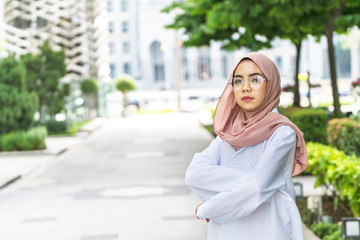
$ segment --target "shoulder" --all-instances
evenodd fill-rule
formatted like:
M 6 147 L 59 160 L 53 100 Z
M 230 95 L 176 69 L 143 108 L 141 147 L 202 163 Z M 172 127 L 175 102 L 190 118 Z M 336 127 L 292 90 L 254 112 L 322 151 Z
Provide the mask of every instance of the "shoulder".
M 281 126 L 277 128 L 270 138 L 269 140 L 272 141 L 289 142 L 295 142 L 296 140 L 296 134 L 294 130 L 289 126 L 285 125 L 281 125 Z

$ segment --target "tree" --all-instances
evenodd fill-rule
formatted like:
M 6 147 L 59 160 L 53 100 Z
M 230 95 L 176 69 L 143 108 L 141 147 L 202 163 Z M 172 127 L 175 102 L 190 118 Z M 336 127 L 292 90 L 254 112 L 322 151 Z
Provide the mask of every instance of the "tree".
M 26 130 L 30 128 L 34 121 L 34 117 L 37 107 L 37 96 L 35 92 L 29 92 L 27 88 L 25 73 L 26 75 L 26 70 L 22 63 L 18 61 L 13 55 L 6 57 L 0 61 L 0 128 L 2 133 L 6 133 L 19 130 Z
M 276 37 L 290 39 L 297 49 L 295 78 L 294 105 L 300 107 L 299 82 L 297 78 L 299 71 L 301 44 L 302 40 L 306 38 L 312 23 L 309 19 L 309 8 L 311 8 L 311 4 L 304 4 L 303 2 L 264 0 L 255 2 L 250 0 L 242 1 L 237 1 L 233 0 L 227 1 L 198 0 L 178 3 L 174 3 L 162 11 L 168 13 L 176 9 L 181 9 L 181 13 L 176 16 L 174 22 L 166 27 L 176 29 L 185 28 L 185 34 L 189 34 L 189 38 L 185 43 L 186 46 L 198 46 L 210 44 L 211 40 L 221 41 L 224 49 L 231 50 L 235 50 L 241 47 L 246 47 L 254 50 L 258 50 L 264 47 L 271 47 L 271 41 Z
M 66 95 L 63 88 L 61 87 L 60 80 L 66 74 L 65 53 L 63 50 L 59 51 L 54 51 L 50 46 L 49 42 L 45 40 L 44 44 L 39 47 L 40 52 L 37 54 L 28 53 L 21 56 L 21 58 L 27 70 L 26 79 L 30 91 L 34 91 L 38 94 L 39 100 L 39 105 L 38 112 L 39 110 L 41 120 L 45 118 L 46 114 L 53 116 L 64 109 L 65 100 L 64 99 Z
M 98 84 L 96 79 L 94 78 L 86 78 L 88 79 L 84 79 L 81 83 L 81 90 L 84 95 L 86 99 L 86 104 L 90 111 L 91 118 L 95 117 L 96 115 L 96 113 L 92 113 L 95 108 L 96 110 L 96 94 L 98 91 Z
M 174 2 L 162 11 L 168 13 L 171 11 L 178 10 L 173 23 L 167 26 L 168 28 L 179 29 L 184 29 L 184 33 L 190 37 L 184 43 L 185 46 L 194 46 L 209 45 L 211 40 L 220 41 L 223 43 L 223 48 L 232 50 L 242 47 L 247 47 L 253 50 L 257 50 L 263 47 L 269 47 L 272 39 L 278 37 L 291 40 L 297 48 L 295 83 L 294 105 L 300 105 L 300 98 L 298 86 L 298 78 L 301 44 L 302 40 L 310 34 L 320 40 L 320 36 L 325 34 L 328 40 L 329 58 L 335 113 L 340 114 L 339 96 L 337 87 L 334 51 L 332 41 L 332 35 L 335 29 L 339 32 L 344 32 L 352 26 L 359 25 L 360 19 L 359 15 L 360 9 L 360 2 L 353 0 L 321 0 L 317 1 L 307 0 L 302 1 L 286 0 L 264 0 L 256 1 L 244 0 L 240 1 L 230 0 L 190 0 L 182 2 Z
M 360 26 L 360 2 L 355 0 L 333 0 L 331 5 L 331 9 L 325 8 L 325 15 L 331 16 L 322 24 L 327 41 L 328 45 L 328 51 L 330 74 L 331 80 L 334 110 L 334 115 L 338 116 L 342 115 L 340 107 L 339 95 L 338 91 L 337 82 L 336 66 L 335 57 L 335 53 L 333 41 L 333 35 L 334 31 L 341 33 L 347 32 L 351 27 L 356 26 Z
M 135 81 L 131 76 L 124 74 L 115 79 L 116 89 L 121 92 L 122 92 L 123 96 L 123 109 L 122 114 L 125 118 L 126 114 L 126 108 L 128 105 L 128 98 L 127 96 L 128 92 L 132 91 L 136 89 L 136 86 Z

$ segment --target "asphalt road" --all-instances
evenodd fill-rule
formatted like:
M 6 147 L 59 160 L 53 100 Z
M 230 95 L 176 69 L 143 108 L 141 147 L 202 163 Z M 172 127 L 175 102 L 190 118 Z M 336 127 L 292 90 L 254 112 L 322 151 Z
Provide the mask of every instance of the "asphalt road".
M 151 240 L 192 240 L 206 240 L 206 224 L 194 219 L 193 212 L 198 200 L 184 185 L 184 173 L 194 153 L 203 149 L 208 145 L 212 138 L 198 123 L 196 113 L 175 114 L 139 115 L 122 118 L 109 119 L 92 135 L 13 184 L 0 191 L 0 240 L 136 240 L 144 239 Z

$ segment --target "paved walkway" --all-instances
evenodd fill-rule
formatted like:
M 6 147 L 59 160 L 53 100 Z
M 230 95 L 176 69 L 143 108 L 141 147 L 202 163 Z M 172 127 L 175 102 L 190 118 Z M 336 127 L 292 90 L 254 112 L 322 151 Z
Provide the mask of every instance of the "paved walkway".
M 48 150 L 39 152 L 0 154 L 0 195 L 0 240 L 111 240 L 115 239 L 130 240 L 134 239 L 161 240 L 177 239 L 182 240 L 206 240 L 206 223 L 194 219 L 193 212 L 196 205 L 199 201 L 197 197 L 186 189 L 183 182 L 185 171 L 194 153 L 203 149 L 208 145 L 212 138 L 198 123 L 199 115 L 192 113 L 176 113 L 157 115 L 140 115 L 103 121 L 88 126 L 86 131 L 74 137 L 52 137 L 48 139 Z M 318 239 L 305 228 L 305 240 L 314 240 Z M 98 130 L 90 134 L 94 128 Z

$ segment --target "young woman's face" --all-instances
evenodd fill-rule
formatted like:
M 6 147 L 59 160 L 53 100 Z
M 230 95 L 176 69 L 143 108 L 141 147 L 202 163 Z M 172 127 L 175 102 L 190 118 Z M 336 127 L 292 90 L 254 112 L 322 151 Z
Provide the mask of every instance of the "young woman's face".
M 248 112 L 252 112 L 256 110 L 260 107 L 264 100 L 266 95 L 267 83 L 264 75 L 257 65 L 251 60 L 246 59 L 242 60 L 235 70 L 233 81 L 234 91 L 234 95 L 237 103 L 244 111 Z

